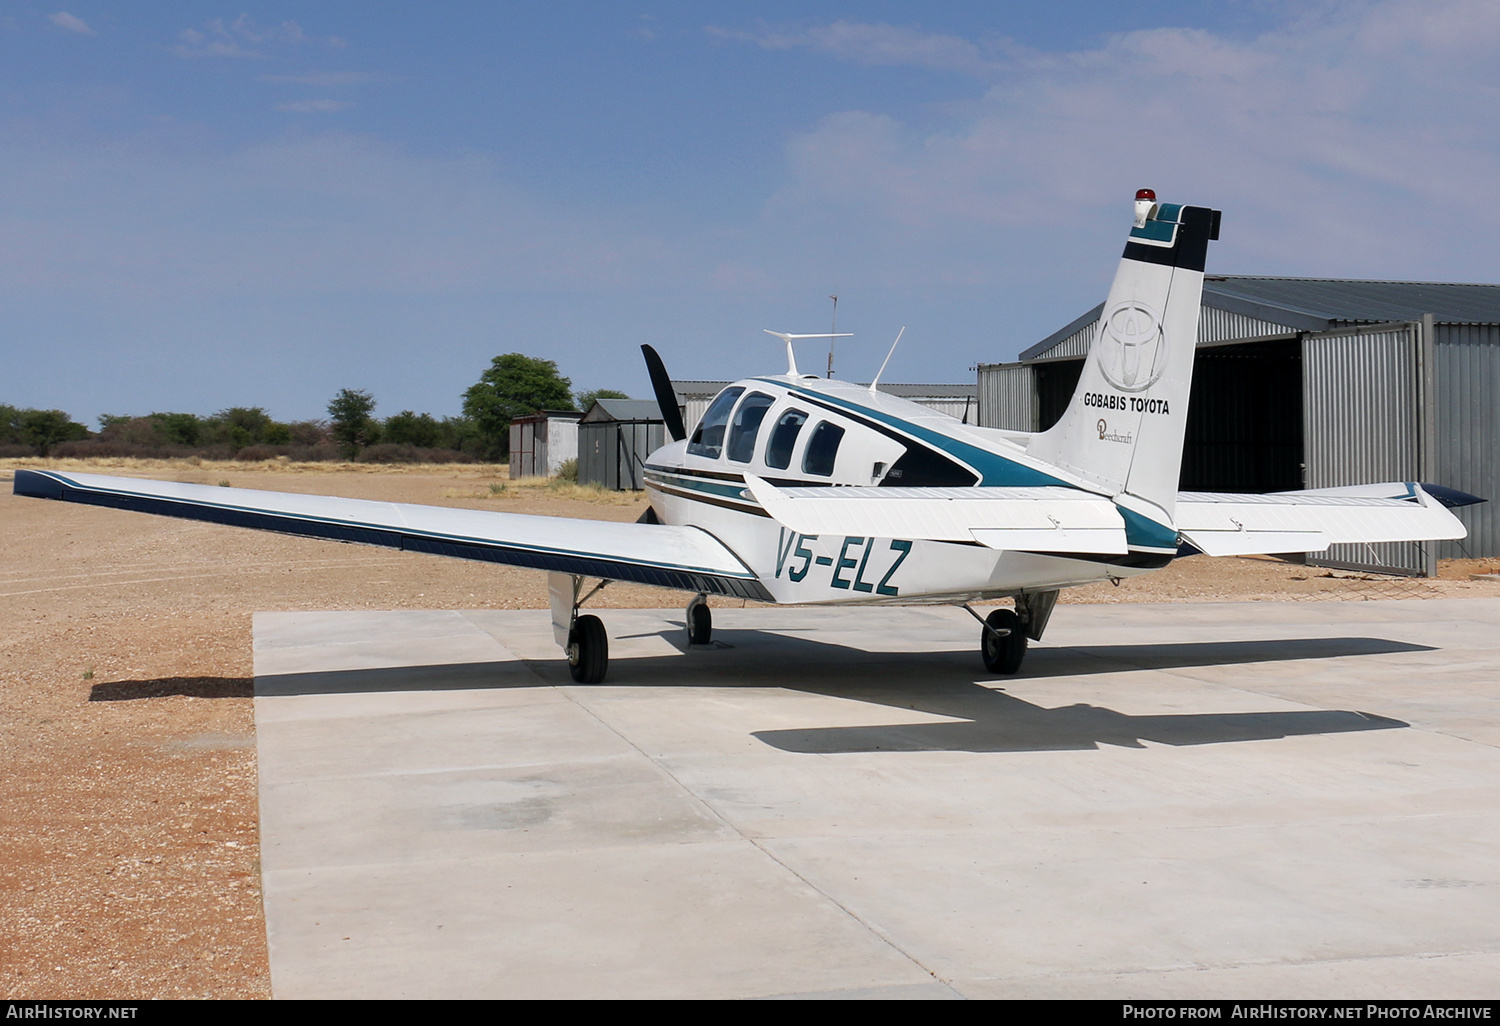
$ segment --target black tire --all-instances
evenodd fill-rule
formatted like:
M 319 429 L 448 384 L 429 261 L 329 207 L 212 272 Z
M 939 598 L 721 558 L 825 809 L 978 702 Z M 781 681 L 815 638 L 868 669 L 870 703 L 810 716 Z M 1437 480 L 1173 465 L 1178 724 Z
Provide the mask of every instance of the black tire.
M 569 669 L 575 682 L 586 684 L 600 683 L 606 675 L 608 663 L 608 638 L 604 626 L 597 616 L 585 615 L 576 618 L 570 639 Z
M 712 616 L 711 611 L 707 604 L 702 602 L 696 602 L 688 607 L 687 615 L 688 621 L 689 641 L 690 645 L 707 645 L 711 643 L 712 635 Z
M 1027 651 L 1028 639 L 1020 619 L 1016 612 L 1010 609 L 1001 609 L 992 612 L 986 621 L 987 626 L 981 630 L 981 651 L 985 667 L 990 673 L 1013 674 L 1018 671 Z M 990 627 L 1011 632 L 1007 636 L 998 637 L 991 631 Z

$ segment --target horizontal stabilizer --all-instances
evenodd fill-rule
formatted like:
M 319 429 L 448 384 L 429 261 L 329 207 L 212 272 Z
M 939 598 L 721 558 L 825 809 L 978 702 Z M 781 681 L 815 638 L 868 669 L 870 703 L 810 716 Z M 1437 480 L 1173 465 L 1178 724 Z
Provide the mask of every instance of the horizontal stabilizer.
M 1127 552 L 1124 522 L 1113 501 L 1095 494 L 1062 487 L 978 487 L 944 488 L 852 487 L 778 488 L 748 473 L 745 480 L 756 500 L 780 523 L 800 533 L 967 542 L 1004 550 L 1122 554 Z
M 1321 552 L 1331 544 L 1462 539 L 1467 529 L 1443 505 L 1414 483 L 1395 483 L 1264 495 L 1184 492 L 1178 495 L 1176 517 L 1180 534 L 1191 545 L 1209 555 L 1220 556 L 1289 552 Z
M 729 549 L 706 532 L 692 527 L 599 521 L 230 488 L 84 474 L 16 470 L 13 493 L 264 530 L 427 553 L 742 598 L 769 599 L 754 573 Z

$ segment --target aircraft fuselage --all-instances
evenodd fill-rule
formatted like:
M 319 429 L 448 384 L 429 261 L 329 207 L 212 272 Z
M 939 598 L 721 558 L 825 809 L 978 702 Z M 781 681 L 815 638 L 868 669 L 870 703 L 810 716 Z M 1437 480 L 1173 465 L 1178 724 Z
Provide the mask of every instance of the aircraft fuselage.
M 697 527 L 716 537 L 746 562 L 778 603 L 807 604 L 961 602 L 1053 590 L 1148 572 L 1169 561 L 1160 551 L 1114 555 L 995 550 L 982 544 L 909 538 L 799 533 L 776 522 L 746 486 L 746 473 L 783 487 L 863 487 L 1083 486 L 1028 456 L 1002 431 L 972 427 L 904 399 L 851 384 L 809 376 L 782 375 L 741 380 L 722 391 L 690 438 L 660 447 L 646 461 L 645 484 L 655 514 L 662 523 Z

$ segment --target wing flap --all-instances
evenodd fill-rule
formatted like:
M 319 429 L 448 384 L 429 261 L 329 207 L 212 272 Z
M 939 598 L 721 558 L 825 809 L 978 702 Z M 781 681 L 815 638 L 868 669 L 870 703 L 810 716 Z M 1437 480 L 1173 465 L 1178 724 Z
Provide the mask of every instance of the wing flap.
M 1209 555 L 1243 555 L 1273 552 L 1319 552 L 1336 543 L 1447 540 L 1465 538 L 1466 530 L 1458 518 L 1417 484 L 1400 483 L 1264 495 L 1180 492 L 1176 507 L 1177 526 L 1184 539 Z
M 15 471 L 14 493 L 202 521 L 491 562 L 745 598 L 769 599 L 754 574 L 731 550 L 706 532 L 693 527 L 609 522 L 197 485 L 94 475 L 21 470 Z
M 995 549 L 1124 554 L 1127 550 L 1123 520 L 1112 501 L 1099 495 L 1061 487 L 1009 488 L 889 488 L 885 487 L 779 488 L 749 473 L 745 480 L 755 498 L 775 520 L 800 533 L 883 537 L 978 543 Z

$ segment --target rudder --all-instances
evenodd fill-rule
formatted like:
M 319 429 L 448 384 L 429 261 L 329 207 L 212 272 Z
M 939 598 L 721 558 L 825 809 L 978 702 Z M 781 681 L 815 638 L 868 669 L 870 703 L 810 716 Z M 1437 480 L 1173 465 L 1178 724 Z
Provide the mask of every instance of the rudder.
M 1220 212 L 1208 208 L 1155 203 L 1149 189 L 1137 194 L 1137 218 L 1101 316 L 1077 388 L 1063 416 L 1050 430 L 1032 436 L 1027 453 L 1067 470 L 1111 495 L 1125 516 L 1131 549 L 1176 551 L 1175 508 L 1198 327 L 1207 244 L 1218 237 Z

